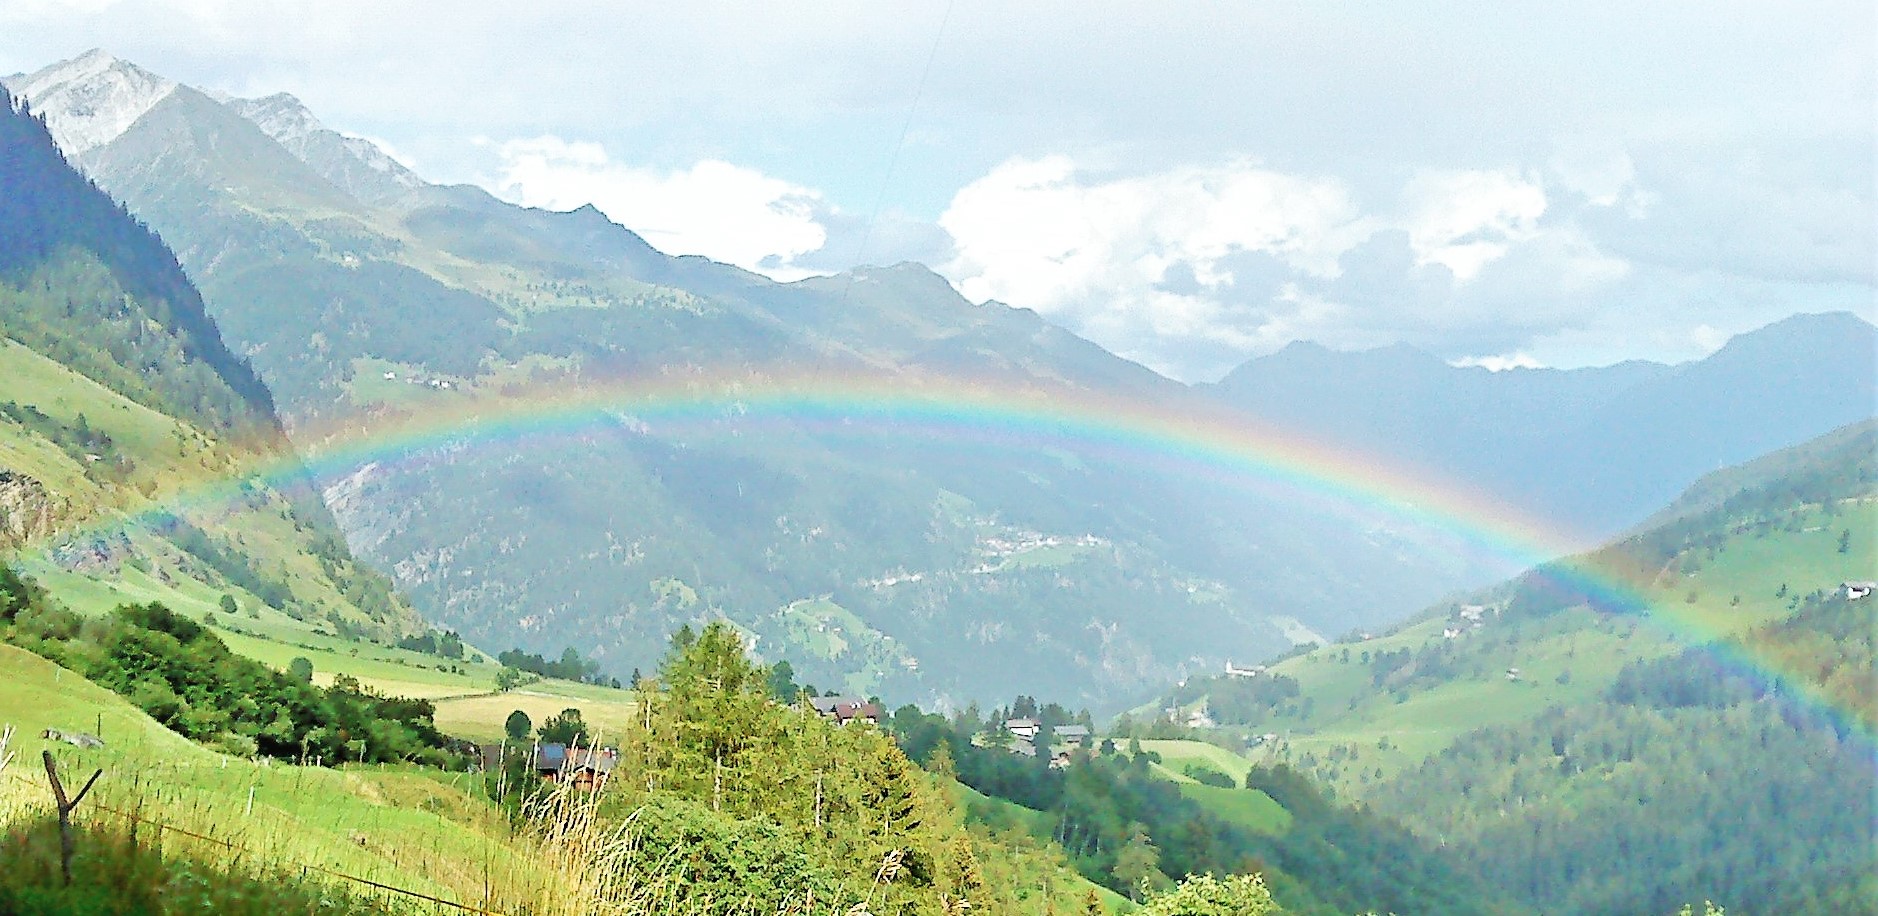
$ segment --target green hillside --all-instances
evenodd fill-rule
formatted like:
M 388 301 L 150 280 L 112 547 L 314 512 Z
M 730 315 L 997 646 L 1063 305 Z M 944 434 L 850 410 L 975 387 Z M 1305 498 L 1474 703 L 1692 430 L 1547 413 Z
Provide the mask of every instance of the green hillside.
M 1632 582 L 1651 608 L 1645 613 L 1610 613 L 1573 603 L 1572 592 L 1539 573 L 1462 601 L 1440 606 L 1387 634 L 1320 647 L 1274 663 L 1265 678 L 1198 677 L 1135 715 L 1150 717 L 1159 706 L 1206 710 L 1225 732 L 1248 744 L 1252 760 L 1279 759 L 1308 766 L 1341 790 L 1358 794 L 1480 727 L 1526 722 L 1549 708 L 1592 701 L 1611 685 L 1626 664 L 1669 654 L 1693 643 L 1739 635 L 1793 613 L 1802 596 L 1878 575 L 1878 501 L 1872 500 L 1874 425 L 1867 422 L 1762 463 L 1779 473 L 1728 472 L 1700 485 L 1694 494 L 1708 493 L 1730 474 L 1746 486 L 1719 496 L 1700 496 L 1710 509 L 1664 516 L 1670 522 L 1577 560 L 1607 579 Z
M 120 604 L 158 601 L 197 618 L 295 643 L 327 635 L 391 643 L 426 627 L 385 578 L 353 560 L 331 516 L 302 473 L 279 431 L 270 396 L 244 361 L 230 352 L 175 258 L 156 236 L 65 163 L 42 123 L 9 103 L 0 112 L 0 161 L 10 184 L 0 206 L 4 256 L 0 258 L 0 554 L 83 613 L 102 613 Z
M 321 508 L 257 480 L 233 497 L 199 502 L 192 493 L 247 466 L 279 463 L 273 452 L 227 443 L 212 432 L 157 412 L 12 341 L 0 341 L 0 463 L 11 477 L 10 500 L 0 506 L 0 543 L 12 549 L 14 563 L 56 589 L 80 610 L 105 610 L 119 603 L 158 600 L 201 615 L 221 608 L 222 595 L 230 595 L 242 611 L 228 621 L 307 634 L 319 631 L 390 638 L 422 628 L 413 611 L 393 596 L 381 577 L 351 560 Z
M 1471 598 L 1438 608 L 1384 636 L 1324 646 L 1275 663 L 1256 677 L 1195 678 L 1138 715 L 1152 719 L 1161 706 L 1208 713 L 1219 724 L 1208 739 L 1245 744 L 1250 760 L 1296 765 L 1455 850 L 1510 894 L 1545 911 L 1603 911 L 1645 906 L 1663 909 L 1706 897 L 1754 912 L 1829 912 L 1871 891 L 1851 862 L 1875 849 L 1869 814 L 1869 744 L 1878 713 L 1870 703 L 1874 604 L 1849 598 L 1840 583 L 1878 578 L 1878 424 L 1864 423 L 1746 467 L 1712 475 L 1649 528 L 1571 562 L 1600 572 L 1592 579 L 1545 568 Z M 1137 722 L 1138 731 L 1175 733 L 1182 727 Z
M 49 801 L 43 777 L 32 778 L 40 749 L 52 749 L 66 773 L 105 770 L 89 801 L 87 822 L 105 830 L 122 830 L 129 825 L 105 808 L 131 812 L 187 830 L 239 843 L 255 858 L 285 868 L 309 864 L 425 893 L 473 900 L 485 872 L 512 893 L 547 886 L 555 880 L 545 862 L 505 838 L 500 813 L 465 790 L 417 771 L 400 768 L 333 769 L 272 764 L 216 754 L 168 731 L 119 697 L 62 668 L 12 646 L 0 645 L 0 724 L 13 726 L 16 761 L 0 778 L 0 811 L 11 807 L 8 828 L 45 809 Z M 47 728 L 73 732 L 99 730 L 106 747 L 88 751 L 38 737 Z M 225 865 L 212 846 L 177 835 L 172 841 L 179 855 Z

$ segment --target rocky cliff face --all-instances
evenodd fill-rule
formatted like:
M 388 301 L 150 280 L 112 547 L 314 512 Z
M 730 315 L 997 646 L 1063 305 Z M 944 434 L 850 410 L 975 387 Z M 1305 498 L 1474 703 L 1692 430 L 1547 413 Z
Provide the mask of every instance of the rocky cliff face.
M 43 485 L 34 478 L 0 468 L 0 550 L 10 549 L 50 536 L 62 514 L 63 501 L 49 494 Z

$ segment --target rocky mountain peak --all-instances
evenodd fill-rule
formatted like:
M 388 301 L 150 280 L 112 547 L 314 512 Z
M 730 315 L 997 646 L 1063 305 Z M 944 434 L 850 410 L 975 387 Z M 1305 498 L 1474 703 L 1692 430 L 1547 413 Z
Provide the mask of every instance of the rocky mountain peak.
M 232 98 L 225 101 L 228 106 L 277 141 L 286 144 L 296 141 L 303 142 L 311 135 L 327 129 L 296 96 L 282 92 L 255 99 Z
M 55 141 L 68 156 L 76 156 L 115 140 L 140 118 L 176 90 L 178 84 L 96 48 L 70 60 L 58 62 L 29 75 L 8 78 L 4 84 L 10 92 L 27 100 L 37 114 L 43 116 Z
M 325 126 L 297 97 L 284 92 L 253 99 L 227 99 L 224 104 L 273 139 L 297 158 L 311 166 L 336 185 L 363 199 L 376 199 L 423 186 L 425 182 L 371 141 L 358 137 L 344 135 Z

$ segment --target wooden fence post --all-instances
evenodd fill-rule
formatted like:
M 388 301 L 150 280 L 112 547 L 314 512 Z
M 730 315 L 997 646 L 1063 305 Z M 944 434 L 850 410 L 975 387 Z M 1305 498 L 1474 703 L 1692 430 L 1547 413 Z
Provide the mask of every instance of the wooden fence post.
M 71 883 L 70 863 L 74 852 L 74 840 L 71 830 L 70 813 L 82 800 L 102 774 L 101 768 L 95 771 L 76 795 L 68 799 L 57 769 L 52 752 L 48 749 L 42 751 L 42 759 L 56 803 L 60 835 L 60 860 L 63 883 L 69 887 Z

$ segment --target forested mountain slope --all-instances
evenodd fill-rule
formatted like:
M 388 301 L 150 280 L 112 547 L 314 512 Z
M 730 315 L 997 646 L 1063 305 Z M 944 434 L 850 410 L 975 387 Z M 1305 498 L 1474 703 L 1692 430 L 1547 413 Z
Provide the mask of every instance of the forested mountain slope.
M 588 645 L 616 676 L 651 663 L 661 636 L 681 623 L 729 617 L 770 657 L 789 657 L 818 683 L 931 699 L 1028 690 L 1112 705 L 1196 664 L 1279 651 L 1308 631 L 1334 632 L 1404 613 L 1454 587 L 1510 571 L 1427 527 L 1364 503 L 1323 504 L 1323 488 L 1272 486 L 1251 452 L 1197 467 L 1153 423 L 1210 407 L 1188 390 L 1015 308 L 967 302 L 931 271 L 908 264 L 785 285 L 697 257 L 668 258 L 591 208 L 555 214 L 509 206 L 474 188 L 427 186 L 367 144 L 328 131 L 290 97 L 224 102 L 98 54 L 10 81 L 56 101 L 90 86 L 105 102 L 50 111 L 53 127 L 84 147 L 76 161 L 174 244 L 224 331 L 272 387 L 302 448 L 346 456 L 325 491 L 355 549 L 392 574 L 430 618 L 481 642 L 555 654 L 568 644 Z M 689 405 L 664 418 L 646 410 L 646 392 L 674 392 Z M 160 97 L 112 95 L 114 85 L 169 85 Z
M 1878 426 L 1868 421 L 1703 480 L 1647 530 L 1449 606 L 1384 636 L 1329 646 L 1275 664 L 1259 676 L 1192 679 L 1168 699 L 1186 710 L 1203 705 L 1225 732 L 1249 739 L 1255 756 L 1304 767 L 1454 850 L 1512 895 L 1548 913 L 1662 909 L 1705 897 L 1753 912 L 1864 912 L 1874 890 L 1859 865 L 1873 856 L 1875 605 L 1843 584 L 1878 578 Z
M 14 104 L 0 107 L 0 405 L 0 545 L 20 567 L 81 595 L 78 605 L 98 609 L 121 601 L 163 597 L 195 611 L 225 610 L 224 594 L 247 620 L 279 621 L 285 627 L 394 638 L 424 629 L 414 612 L 392 593 L 389 581 L 352 560 L 332 518 L 291 454 L 267 391 L 246 363 L 229 351 L 175 258 L 158 238 L 67 165 L 41 122 Z

